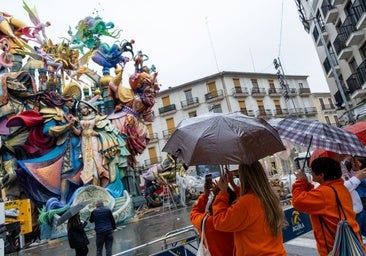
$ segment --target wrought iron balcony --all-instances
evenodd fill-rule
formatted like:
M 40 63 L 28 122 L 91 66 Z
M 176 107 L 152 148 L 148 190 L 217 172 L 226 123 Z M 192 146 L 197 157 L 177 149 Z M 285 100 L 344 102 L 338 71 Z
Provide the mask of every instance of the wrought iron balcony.
M 350 35 L 356 30 L 354 16 L 352 13 L 350 16 L 349 14 L 341 25 L 339 29 L 340 33 L 344 35 L 344 39 L 347 41 Z
M 217 100 L 221 100 L 224 96 L 224 94 L 222 89 L 219 89 L 219 90 L 208 92 L 210 93 L 205 94 L 205 100 L 208 102 L 216 101 Z
M 153 143 L 158 141 L 159 137 L 158 139 L 158 133 L 150 133 L 149 135 L 150 139 L 149 143 Z
M 240 108 L 240 112 L 245 115 L 248 115 L 248 110 L 245 108 Z
M 294 116 L 300 116 L 304 114 L 304 112 L 303 108 L 293 108 L 289 109 L 289 115 Z
M 333 111 L 335 110 L 335 106 L 332 104 L 325 104 L 321 105 L 321 110 L 324 111 Z
M 262 117 L 262 118 L 266 116 L 267 114 L 265 109 L 263 108 L 258 108 L 260 109 L 256 111 L 256 116 L 258 117 Z
M 251 88 L 251 95 L 254 96 L 264 96 L 266 95 L 266 91 L 265 88 L 264 88 L 255 87 Z
M 249 96 L 249 92 L 247 87 L 235 87 L 231 89 L 231 94 L 235 97 L 244 97 Z
M 302 95 L 306 95 L 311 94 L 310 88 L 299 88 L 298 91 L 299 94 Z
M 164 130 L 162 132 L 164 140 L 165 138 L 166 140 L 169 136 L 170 138 L 170 135 L 174 132 L 175 128 L 172 129 Z
M 315 107 L 305 107 L 304 110 L 305 115 L 310 116 L 316 115 L 317 113 L 317 111 Z
M 147 167 L 151 165 L 161 163 L 162 161 L 162 157 L 158 156 L 159 157 L 152 158 L 145 160 L 144 161 L 144 166 Z
M 181 106 L 184 110 L 185 109 L 197 106 L 199 104 L 199 100 L 198 97 L 193 97 L 193 98 L 185 100 L 186 101 L 181 101 Z
M 176 105 L 174 104 L 169 105 L 164 107 L 159 108 L 159 113 L 160 115 L 165 114 L 176 111 Z
M 269 88 L 268 91 L 268 95 L 273 96 L 281 96 L 282 94 L 282 88 Z
M 362 1 L 355 1 L 352 7 L 353 11 L 355 15 L 356 28 L 359 30 L 361 30 L 365 28 L 366 26 L 366 2 Z

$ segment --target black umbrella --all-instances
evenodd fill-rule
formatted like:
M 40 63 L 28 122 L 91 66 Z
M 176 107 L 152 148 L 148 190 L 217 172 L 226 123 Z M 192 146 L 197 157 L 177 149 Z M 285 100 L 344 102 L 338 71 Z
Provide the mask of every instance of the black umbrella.
M 85 206 L 89 204 L 89 201 L 84 201 L 70 207 L 65 213 L 61 215 L 59 219 L 57 221 L 57 225 L 55 226 L 59 226 L 60 225 L 69 219 L 74 216 L 82 210 Z
M 183 160 L 185 164 L 189 165 L 210 164 L 250 164 L 265 157 L 286 149 L 281 140 L 276 130 L 263 119 L 259 118 L 250 117 L 238 112 L 231 112 L 229 113 L 211 113 L 205 114 L 195 117 L 185 119 L 180 122 L 162 150 L 175 156 Z

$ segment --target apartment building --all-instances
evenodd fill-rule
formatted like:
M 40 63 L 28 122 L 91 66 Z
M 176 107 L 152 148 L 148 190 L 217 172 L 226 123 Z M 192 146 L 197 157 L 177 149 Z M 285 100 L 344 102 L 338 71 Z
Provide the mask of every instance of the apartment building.
M 328 86 L 337 108 L 337 115 L 342 126 L 347 124 L 366 119 L 366 0 L 314 0 L 310 1 L 302 0 L 296 0 L 299 14 L 305 29 L 312 36 L 320 61 L 321 61 Z
M 307 76 L 286 75 L 286 81 L 287 87 L 283 87 L 283 82 L 279 80 L 277 74 L 259 73 L 235 72 L 227 72 L 225 71 L 161 91 L 156 98 L 156 103 L 153 110 L 155 118 L 154 122 L 147 124 L 150 135 L 150 142 L 146 150 L 141 155 L 137 156 L 138 165 L 140 170 L 148 169 L 152 164 L 159 163 L 166 158 L 166 153 L 161 151 L 169 137 L 181 120 L 209 112 L 225 112 L 240 111 L 247 116 L 260 117 L 266 119 L 291 116 L 305 118 L 318 119 L 317 110 L 315 106 L 307 80 Z M 323 104 L 327 105 L 331 101 L 327 101 Z
M 337 112 L 335 105 L 332 100 L 331 94 L 328 92 L 320 92 L 316 93 L 312 93 L 313 101 L 318 114 L 318 120 L 321 122 L 331 125 L 339 127 L 341 127 L 341 124 L 338 117 Z

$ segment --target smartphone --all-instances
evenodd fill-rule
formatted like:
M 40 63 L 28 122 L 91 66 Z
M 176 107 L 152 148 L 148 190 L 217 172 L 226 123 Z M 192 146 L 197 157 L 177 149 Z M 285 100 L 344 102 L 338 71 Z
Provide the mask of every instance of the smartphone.
M 205 177 L 205 183 L 209 189 L 210 188 L 212 187 L 212 174 L 207 174 Z

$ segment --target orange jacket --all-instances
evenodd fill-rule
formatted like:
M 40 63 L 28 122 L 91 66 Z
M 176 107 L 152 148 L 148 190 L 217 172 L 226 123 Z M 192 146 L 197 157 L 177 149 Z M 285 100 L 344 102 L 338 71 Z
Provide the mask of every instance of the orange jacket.
M 205 235 L 208 243 L 208 247 L 211 254 L 211 256 L 228 256 L 233 255 L 234 242 L 233 241 L 233 234 L 230 232 L 223 232 L 215 230 L 213 224 L 213 217 L 209 216 L 206 220 L 205 225 Z M 204 217 L 206 215 L 205 210 L 206 205 L 208 200 L 208 196 L 201 194 L 194 206 L 192 208 L 190 215 L 190 219 L 193 225 L 198 231 L 201 236 L 201 224 Z
M 273 235 L 269 227 L 266 223 L 265 213 L 260 200 L 252 191 L 238 198 L 237 202 L 228 207 L 229 194 L 220 190 L 213 203 L 213 217 L 214 227 L 218 230 L 234 233 L 234 238 L 235 250 L 234 255 L 241 256 L 262 256 L 266 255 L 277 256 L 287 255 L 283 243 L 283 238 L 282 234 L 277 235 Z
M 303 179 L 299 179 L 293 184 L 292 193 L 292 200 L 294 208 L 302 212 L 309 214 L 311 221 L 315 239 L 317 243 L 317 249 L 320 255 L 320 256 L 324 256 L 328 255 L 326 244 L 328 245 L 329 250 L 332 250 L 334 242 L 337 225 L 339 221 L 339 217 L 335 194 L 333 190 L 328 186 L 332 186 L 336 190 L 350 226 L 352 227 L 355 233 L 359 236 L 359 227 L 355 219 L 355 213 L 353 210 L 353 205 L 351 196 L 344 184 L 344 180 L 340 178 L 336 180 L 324 182 L 316 188 L 310 183 Z M 324 234 L 318 217 L 321 216 L 326 225 L 329 227 L 333 234 L 332 236 L 323 224 Z

